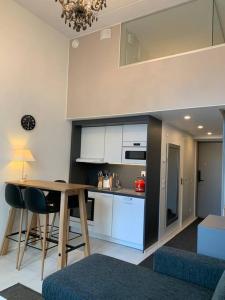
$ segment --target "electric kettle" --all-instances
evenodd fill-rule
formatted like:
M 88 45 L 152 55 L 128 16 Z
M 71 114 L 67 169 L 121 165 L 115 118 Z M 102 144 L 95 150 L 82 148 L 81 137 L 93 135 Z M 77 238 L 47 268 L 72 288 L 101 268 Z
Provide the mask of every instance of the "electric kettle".
M 145 192 L 145 178 L 143 177 L 137 177 L 137 178 L 134 183 L 135 185 L 135 191 L 138 192 Z

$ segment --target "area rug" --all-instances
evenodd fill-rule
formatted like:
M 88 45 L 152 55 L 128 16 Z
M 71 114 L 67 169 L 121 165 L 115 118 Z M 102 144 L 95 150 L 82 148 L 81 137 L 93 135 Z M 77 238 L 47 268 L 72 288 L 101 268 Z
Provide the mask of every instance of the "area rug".
M 42 296 L 38 293 L 27 287 L 21 284 L 18 283 L 0 292 L 0 296 L 8 300 L 43 300 Z
M 167 243 L 164 245 L 166 246 L 188 251 L 197 253 L 197 228 L 198 224 L 204 219 L 197 218 L 199 219 L 196 220 L 186 228 Z M 141 266 L 151 269 L 153 269 L 153 254 L 140 263 Z

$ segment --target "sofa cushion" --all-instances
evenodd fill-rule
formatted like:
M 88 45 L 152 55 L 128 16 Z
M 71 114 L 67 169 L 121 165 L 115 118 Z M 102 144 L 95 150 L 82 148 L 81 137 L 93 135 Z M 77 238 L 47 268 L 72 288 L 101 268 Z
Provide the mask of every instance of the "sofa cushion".
M 137 266 L 109 257 L 98 254 L 94 254 L 50 276 L 44 280 L 43 287 L 43 296 L 45 300 L 60 300 L 64 299 L 69 300 L 81 300 L 91 299 L 95 300 L 118 299 L 150 299 L 154 300 L 173 299 L 203 300 L 211 299 L 213 291 L 164 275 L 156 273 L 146 268 Z
M 161 247 L 154 255 L 154 271 L 169 276 L 195 284 L 210 289 L 214 291 L 222 275 L 225 270 L 225 261 L 218 259 L 201 255 L 194 253 L 182 250 L 169 247 Z

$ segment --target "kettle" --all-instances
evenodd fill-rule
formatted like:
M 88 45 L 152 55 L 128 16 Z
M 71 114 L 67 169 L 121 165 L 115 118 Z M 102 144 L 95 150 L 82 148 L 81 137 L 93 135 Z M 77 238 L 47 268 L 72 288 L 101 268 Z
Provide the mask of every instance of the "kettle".
M 138 192 L 145 192 L 145 178 L 143 177 L 137 177 L 137 178 L 134 183 L 135 185 L 135 191 Z

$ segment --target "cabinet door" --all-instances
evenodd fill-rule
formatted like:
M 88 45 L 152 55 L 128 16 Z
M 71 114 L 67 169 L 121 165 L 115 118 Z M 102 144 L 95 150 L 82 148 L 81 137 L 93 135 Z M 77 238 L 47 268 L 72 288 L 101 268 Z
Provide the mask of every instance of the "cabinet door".
M 81 140 L 81 158 L 99 159 L 103 159 L 104 157 L 105 137 L 105 127 L 84 127 L 83 129 L 82 127 Z
M 94 220 L 94 232 L 98 234 L 106 235 L 107 236 L 111 236 L 112 222 L 112 211 L 113 195 L 109 194 L 100 193 L 96 193 L 95 196 Z
M 105 162 L 111 163 L 115 163 L 119 164 L 121 163 L 122 147 L 122 126 L 108 126 L 106 127 L 105 144 Z
M 147 124 L 139 124 L 135 125 L 124 125 L 123 128 L 123 141 L 126 142 L 136 142 L 147 141 Z
M 121 240 L 133 243 L 143 245 L 143 239 L 144 217 L 144 199 L 120 196 L 114 196 L 113 207 L 113 212 L 112 233 L 112 237 Z

